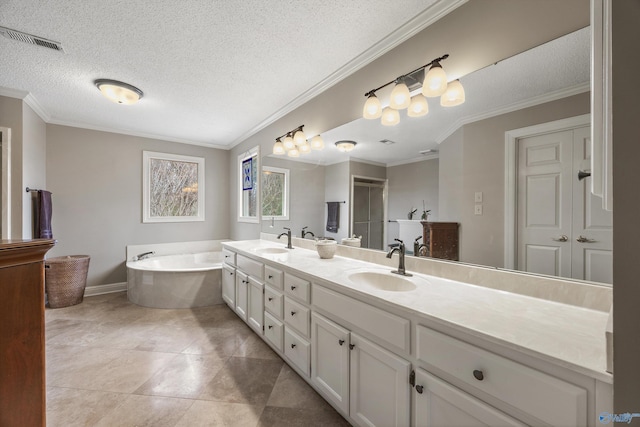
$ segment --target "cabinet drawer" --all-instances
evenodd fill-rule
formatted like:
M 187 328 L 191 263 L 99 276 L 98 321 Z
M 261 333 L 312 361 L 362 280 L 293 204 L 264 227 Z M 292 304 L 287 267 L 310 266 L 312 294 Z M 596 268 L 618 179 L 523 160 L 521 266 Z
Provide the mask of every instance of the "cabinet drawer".
M 265 309 L 277 318 L 282 319 L 283 317 L 283 295 L 275 290 L 269 286 L 265 286 Z
M 282 290 L 283 288 L 283 272 L 270 266 L 265 265 L 265 282 L 275 288 Z
M 283 339 L 284 327 L 283 323 L 278 320 L 271 315 L 267 311 L 264 314 L 264 334 L 267 340 L 276 347 L 277 350 L 281 352 L 283 351 Z
M 236 258 L 237 267 L 245 273 L 250 276 L 262 280 L 263 278 L 263 263 L 259 262 L 238 254 Z
M 418 359 L 468 384 L 551 425 L 587 425 L 587 392 L 583 389 L 533 369 L 422 326 L 418 325 L 416 329 L 416 355 Z
M 222 249 L 223 261 L 224 263 L 235 266 L 236 264 L 236 253 L 224 248 Z
M 405 354 L 410 354 L 410 324 L 408 320 L 354 299 L 314 284 L 313 293 L 313 301 L 315 306 L 337 318 L 347 322 L 355 327 L 367 332 L 381 341 L 382 345 Z
M 310 282 L 304 280 L 285 272 L 284 277 L 284 288 L 286 294 L 294 297 L 304 302 L 309 303 L 310 301 Z
M 310 343 L 285 325 L 284 332 L 284 353 L 287 358 L 308 377 L 310 373 Z
M 301 304 L 300 304 L 285 296 L 284 301 L 284 319 L 286 324 L 305 336 L 305 337 L 309 337 L 310 314 L 310 309 Z

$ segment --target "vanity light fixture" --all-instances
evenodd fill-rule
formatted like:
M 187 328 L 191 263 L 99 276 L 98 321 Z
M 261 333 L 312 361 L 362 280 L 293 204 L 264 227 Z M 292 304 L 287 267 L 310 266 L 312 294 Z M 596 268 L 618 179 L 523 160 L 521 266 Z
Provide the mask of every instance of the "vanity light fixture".
M 306 154 L 314 150 L 322 150 L 324 147 L 324 142 L 321 136 L 319 135 L 314 136 L 309 142 L 303 130 L 304 125 L 301 125 L 276 138 L 275 141 L 272 152 L 277 155 L 282 155 L 286 154 L 290 157 L 298 157 L 302 154 Z
M 382 124 L 386 126 L 393 126 L 399 123 L 400 119 L 398 110 L 408 108 L 407 115 L 411 117 L 420 117 L 428 114 L 429 109 L 426 97 L 432 97 L 441 96 L 441 106 L 452 106 L 459 105 L 465 101 L 464 90 L 458 79 L 448 84 L 446 75 L 440 63 L 450 56 L 446 54 L 414 70 L 365 93 L 367 99 L 363 108 L 363 118 L 368 119 L 381 119 Z M 388 107 L 383 109 L 381 101 L 376 97 L 376 92 L 395 82 L 394 88 L 391 93 Z M 405 81 L 419 83 L 422 78 L 421 72 L 425 74 L 420 93 L 410 97 L 411 92 Z M 428 67 L 429 71 L 425 72 Z
M 137 102 L 143 97 L 143 92 L 134 86 L 119 81 L 106 79 L 99 79 L 94 81 L 95 85 L 106 98 L 115 103 L 127 105 L 135 104 Z
M 347 140 L 343 140 L 335 142 L 335 144 L 338 150 L 342 152 L 349 152 L 353 150 L 357 144 L 355 141 Z

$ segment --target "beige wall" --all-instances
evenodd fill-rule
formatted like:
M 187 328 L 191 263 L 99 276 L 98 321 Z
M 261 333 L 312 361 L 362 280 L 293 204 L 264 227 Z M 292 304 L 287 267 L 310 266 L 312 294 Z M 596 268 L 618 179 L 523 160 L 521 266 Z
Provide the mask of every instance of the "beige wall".
M 22 238 L 23 214 L 23 199 L 25 195 L 25 190 L 23 186 L 22 173 L 23 168 L 22 157 L 22 142 L 23 138 L 22 119 L 22 100 L 18 99 L 0 96 L 0 126 L 6 127 L 11 129 L 11 234 L 12 238 Z
M 463 156 L 464 132 L 464 128 L 459 128 L 442 143 L 439 147 L 439 220 L 447 222 L 460 222 L 462 215 L 462 199 L 464 179 L 464 160 Z
M 341 163 L 330 165 L 325 168 L 325 182 L 324 197 L 326 202 L 341 201 L 347 202 L 340 204 L 340 218 L 338 232 L 334 233 L 326 231 L 326 227 L 328 210 L 326 204 L 323 208 L 323 235 L 338 240 L 349 236 L 349 217 L 350 195 L 350 163 L 346 161 Z
M 23 187 L 28 187 L 36 189 L 47 189 L 46 170 L 46 124 L 29 106 L 23 103 L 23 133 L 22 156 L 23 165 L 22 178 Z M 23 196 L 23 205 L 22 210 L 23 223 L 22 238 L 40 237 L 38 236 L 33 236 L 34 227 L 33 220 L 33 212 L 34 206 L 37 201 L 37 193 L 33 192 L 28 194 L 22 187 L 21 195 Z
M 132 244 L 164 243 L 229 238 L 229 193 L 227 184 L 229 175 L 229 151 L 150 139 L 56 125 L 47 125 L 47 183 L 49 190 L 53 192 L 53 209 L 52 230 L 58 244 L 48 253 L 49 257 L 76 254 L 86 254 L 91 256 L 88 286 L 116 283 L 126 281 L 125 257 L 125 246 Z M 142 150 L 205 157 L 206 201 L 206 220 L 202 222 L 174 223 L 142 223 Z

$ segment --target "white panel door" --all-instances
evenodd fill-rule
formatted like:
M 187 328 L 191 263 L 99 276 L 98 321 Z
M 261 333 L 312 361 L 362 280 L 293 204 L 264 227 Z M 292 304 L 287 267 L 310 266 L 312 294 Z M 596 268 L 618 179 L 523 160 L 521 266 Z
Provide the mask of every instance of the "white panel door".
M 246 322 L 247 321 L 248 287 L 248 276 L 239 270 L 236 270 L 236 293 L 235 304 L 236 302 L 235 310 L 238 315 L 242 319 Z
M 252 327 L 261 335 L 263 334 L 264 304 L 264 284 L 249 276 L 248 283 L 247 322 Z
M 603 209 L 601 200 L 590 192 L 590 177 L 578 181 L 578 172 L 588 170 L 590 166 L 590 126 L 519 139 L 518 144 L 518 178 L 517 249 L 518 269 L 529 272 L 607 283 L 612 283 L 612 213 Z
M 409 383 L 410 363 L 405 360 L 352 332 L 351 336 L 350 373 L 350 415 L 360 426 L 397 427 L 404 427 L 409 425 L 410 415 L 410 387 Z
M 225 264 L 222 271 L 222 295 L 223 299 L 230 308 L 235 309 L 235 269 Z

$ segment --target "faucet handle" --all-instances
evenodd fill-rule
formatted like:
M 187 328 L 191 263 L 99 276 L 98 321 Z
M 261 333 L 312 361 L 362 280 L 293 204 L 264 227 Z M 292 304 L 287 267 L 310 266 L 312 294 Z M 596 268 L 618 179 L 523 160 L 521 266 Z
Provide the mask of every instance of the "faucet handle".
M 416 243 L 421 239 L 422 239 L 423 236 L 421 235 L 419 236 L 416 238 L 415 238 L 414 242 L 416 242 Z
M 290 231 L 290 228 L 288 227 L 284 227 L 282 228 L 288 231 Z
M 404 246 L 404 244 L 403 240 L 401 240 L 397 238 L 393 239 L 398 242 L 400 242 L 398 243 L 402 246 Z
M 302 230 L 306 230 L 308 227 L 309 226 L 306 226 L 302 227 Z

